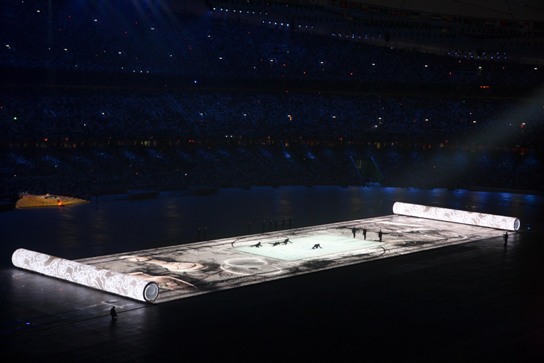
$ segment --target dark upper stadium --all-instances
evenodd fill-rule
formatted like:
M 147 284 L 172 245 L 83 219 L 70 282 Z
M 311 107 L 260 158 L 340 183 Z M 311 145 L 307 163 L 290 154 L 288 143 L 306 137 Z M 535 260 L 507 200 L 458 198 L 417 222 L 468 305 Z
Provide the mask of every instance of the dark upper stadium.
M 0 69 L 2 84 L 0 103 L 0 196 L 11 199 L 21 192 L 72 194 L 88 196 L 134 189 L 172 190 L 198 185 L 221 187 L 247 187 L 253 185 L 375 185 L 460 188 L 491 188 L 542 191 L 542 143 L 544 60 L 544 8 L 536 2 L 500 1 L 490 8 L 477 1 L 462 3 L 444 1 L 440 9 L 428 1 L 179 1 L 171 0 L 49 1 L 25 0 L 1 4 Z

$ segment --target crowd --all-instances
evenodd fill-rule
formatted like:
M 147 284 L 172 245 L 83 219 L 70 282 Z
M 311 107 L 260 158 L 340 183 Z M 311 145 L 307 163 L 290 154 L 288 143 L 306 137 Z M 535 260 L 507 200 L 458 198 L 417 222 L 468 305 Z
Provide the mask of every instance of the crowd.
M 123 193 L 129 190 L 181 190 L 205 186 L 211 188 L 295 185 L 373 185 L 428 188 L 468 188 L 477 187 L 541 191 L 544 179 L 541 156 L 532 151 L 524 153 L 508 149 L 494 150 L 465 149 L 458 147 L 446 147 L 429 150 L 420 145 L 387 145 L 378 147 L 374 145 L 315 145 L 271 143 L 272 144 L 191 145 L 183 144 L 163 146 L 159 145 L 110 146 L 50 147 L 31 147 L 3 150 L 0 165 L 1 197 L 13 199 L 21 192 L 64 194 L 86 197 L 104 194 Z
M 30 90 L 2 92 L 0 107 L 0 145 L 13 146 L 30 143 L 65 144 L 77 145 L 92 142 L 126 142 L 155 140 L 164 143 L 197 141 L 214 142 L 228 142 L 232 139 L 246 142 L 262 142 L 266 140 L 297 142 L 416 142 L 432 144 L 446 143 L 466 146 L 487 147 L 537 147 L 543 134 L 539 122 L 544 114 L 539 99 L 525 103 L 522 110 L 517 99 L 479 99 L 454 97 L 365 95 L 357 94 L 352 95 L 285 93 L 280 91 L 263 93 L 190 91 L 142 93 L 101 90 Z
M 105 1 L 87 2 L 55 1 L 47 8 L 42 1 L 25 0 L 0 5 L 0 20 L 3 25 L 0 52 L 0 71 L 7 81 L 0 92 L 0 197 L 10 198 L 22 191 L 87 196 L 137 189 L 171 190 L 200 185 L 219 187 L 248 187 L 254 185 L 363 185 L 371 183 L 394 186 L 466 188 L 474 186 L 531 190 L 542 190 L 542 96 L 526 96 L 543 82 L 544 72 L 540 67 L 502 62 L 481 62 L 379 47 L 284 29 L 269 29 L 204 17 L 179 17 L 152 7 L 157 2 Z M 503 89 L 497 93 L 488 93 L 479 86 Z M 124 74 L 137 75 L 126 84 Z
M 211 11 L 205 16 L 174 15 L 164 10 L 161 1 L 135 3 L 127 0 L 82 2 L 55 1 L 49 6 L 38 0 L 4 2 L 0 7 L 0 20 L 3 30 L 0 52 L 0 66 L 15 69 L 46 69 L 51 71 L 110 72 L 143 75 L 173 75 L 189 77 L 197 81 L 201 78 L 294 79 L 325 80 L 382 83 L 516 86 L 539 85 L 544 79 L 544 68 L 503 62 L 468 60 L 375 46 L 342 38 L 335 34 L 317 36 L 288 28 L 270 28 L 255 26 L 241 22 L 232 22 L 215 19 L 216 12 Z

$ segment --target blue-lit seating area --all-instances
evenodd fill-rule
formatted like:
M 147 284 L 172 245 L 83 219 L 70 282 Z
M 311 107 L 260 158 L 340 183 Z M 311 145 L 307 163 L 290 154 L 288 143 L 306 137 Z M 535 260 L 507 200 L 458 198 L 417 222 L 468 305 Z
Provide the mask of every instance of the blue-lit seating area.
M 542 106 L 538 86 L 543 83 L 544 69 L 538 65 L 509 62 L 507 56 L 498 61 L 460 58 L 377 46 L 338 35 L 306 32 L 301 27 L 264 21 L 261 27 L 245 21 L 230 21 L 226 8 L 211 7 L 199 15 L 170 12 L 168 2 L 55 2 L 47 6 L 42 1 L 19 1 L 2 7 L 3 36 L 0 51 L 0 68 L 5 82 L 0 101 L 0 173 L 2 198 L 11 198 L 22 191 L 68 193 L 88 196 L 133 188 L 180 189 L 193 185 L 228 187 L 260 185 L 364 185 L 370 183 L 389 186 L 506 188 L 529 190 L 542 189 Z

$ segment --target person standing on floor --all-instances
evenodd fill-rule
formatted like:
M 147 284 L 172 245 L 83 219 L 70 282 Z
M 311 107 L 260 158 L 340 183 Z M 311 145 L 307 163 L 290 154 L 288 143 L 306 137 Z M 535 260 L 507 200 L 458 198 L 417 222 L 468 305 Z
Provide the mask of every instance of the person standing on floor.
M 112 308 L 110 310 L 110 315 L 112 320 L 116 320 L 117 318 L 117 313 L 115 307 L 116 306 L 112 306 Z

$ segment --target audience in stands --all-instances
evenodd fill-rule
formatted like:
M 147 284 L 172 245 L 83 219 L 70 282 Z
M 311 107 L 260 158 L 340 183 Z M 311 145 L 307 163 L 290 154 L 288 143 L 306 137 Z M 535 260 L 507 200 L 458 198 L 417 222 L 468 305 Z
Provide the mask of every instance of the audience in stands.
M 395 186 L 466 188 L 474 186 L 542 191 L 542 98 L 526 96 L 544 81 L 544 70 L 537 66 L 499 62 L 467 60 L 373 46 L 332 36 L 313 35 L 286 29 L 270 29 L 215 19 L 211 16 L 192 17 L 176 16 L 163 11 L 152 2 L 137 5 L 130 1 L 102 1 L 92 2 L 54 1 L 50 7 L 42 1 L 25 0 L 0 5 L 0 20 L 3 26 L 0 48 L 0 72 L 6 81 L 0 96 L 0 197 L 11 197 L 20 192 L 92 195 L 138 189 L 177 189 L 200 185 L 220 187 L 248 187 L 252 185 L 362 185 L 375 184 Z

